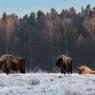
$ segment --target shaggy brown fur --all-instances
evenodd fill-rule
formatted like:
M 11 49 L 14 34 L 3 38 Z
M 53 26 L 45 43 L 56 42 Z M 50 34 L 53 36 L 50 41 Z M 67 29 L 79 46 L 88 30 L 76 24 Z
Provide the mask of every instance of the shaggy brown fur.
M 4 73 L 5 71 L 8 75 L 9 74 L 11 70 L 16 71 L 16 72 L 19 71 L 22 73 L 25 73 L 25 60 L 21 58 L 17 58 L 12 55 L 8 54 L 6 54 L 0 57 L 5 61 L 5 65 L 3 65 L 3 67 Z
M 56 65 L 60 68 L 61 72 L 62 73 L 66 74 L 67 73 L 71 73 L 72 75 L 72 59 L 71 58 L 64 55 L 62 55 L 58 57 L 57 60 Z
M 79 74 L 95 74 L 95 72 L 90 69 L 89 67 L 85 66 L 81 66 L 79 69 Z

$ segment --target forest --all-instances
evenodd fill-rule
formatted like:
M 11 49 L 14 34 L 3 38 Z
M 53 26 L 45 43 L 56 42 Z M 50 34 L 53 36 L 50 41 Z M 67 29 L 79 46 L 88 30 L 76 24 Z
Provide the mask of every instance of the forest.
M 32 12 L 28 15 L 29 14 L 25 14 L 23 17 L 19 17 L 15 14 L 11 14 L 9 15 L 8 16 L 6 12 L 3 13 L 1 18 L 0 19 L 0 56 L 7 53 L 13 54 L 13 55 L 22 57 L 26 59 L 26 65 L 27 71 L 32 71 L 36 69 L 37 68 L 39 68 L 44 71 L 51 72 L 55 72 L 57 68 L 55 64 L 56 62 L 56 58 L 61 55 L 64 54 L 72 58 L 73 62 L 73 70 L 77 70 L 79 66 L 84 65 L 90 66 L 91 68 L 95 69 L 95 7 L 91 7 L 89 3 L 85 8 L 83 7 L 81 7 L 81 11 L 79 12 L 78 13 L 74 7 L 72 7 L 68 9 L 64 9 L 59 13 L 53 8 L 51 8 L 49 12 L 45 13 L 41 10 L 38 10 L 38 13 Z

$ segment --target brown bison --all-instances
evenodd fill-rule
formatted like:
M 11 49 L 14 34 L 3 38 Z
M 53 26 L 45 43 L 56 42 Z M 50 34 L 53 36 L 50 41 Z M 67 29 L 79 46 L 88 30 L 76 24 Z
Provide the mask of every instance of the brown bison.
M 62 55 L 58 57 L 57 60 L 56 65 L 60 68 L 61 72 L 62 73 L 66 74 L 67 72 L 68 74 L 71 73 L 72 75 L 72 59 L 71 58 L 64 55 Z
M 86 66 L 81 66 L 79 69 L 79 74 L 95 74 L 95 72 L 88 67 Z
M 8 75 L 12 69 L 12 71 L 13 71 L 17 71 L 15 72 L 20 71 L 21 73 L 25 73 L 25 59 L 18 57 L 13 57 L 15 56 L 8 54 L 4 54 L 6 55 L 1 56 L 2 61 L 0 62 L 2 71 L 7 73 Z M 2 65 L 2 63 L 3 63 L 3 64 Z

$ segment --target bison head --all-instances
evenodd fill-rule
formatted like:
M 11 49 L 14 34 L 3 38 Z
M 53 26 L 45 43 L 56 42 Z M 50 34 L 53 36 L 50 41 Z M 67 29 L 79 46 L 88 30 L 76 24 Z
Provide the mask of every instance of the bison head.
M 73 60 L 71 58 L 64 55 L 62 55 L 58 57 L 57 60 L 56 64 L 58 67 L 63 64 L 67 64 L 71 62 Z

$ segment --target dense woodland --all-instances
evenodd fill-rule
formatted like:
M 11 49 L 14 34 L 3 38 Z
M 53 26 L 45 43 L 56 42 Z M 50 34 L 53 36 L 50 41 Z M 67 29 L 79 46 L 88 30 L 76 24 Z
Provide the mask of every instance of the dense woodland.
M 55 72 L 57 68 L 55 64 L 56 60 L 57 57 L 62 54 L 65 54 L 73 59 L 73 66 L 74 70 L 77 70 L 77 67 L 82 65 L 86 65 L 92 67 L 94 70 L 95 68 L 95 7 L 90 7 L 92 6 L 88 5 L 84 8 L 84 7 L 81 8 L 81 12 L 79 12 L 77 13 L 73 6 L 69 9 L 63 9 L 61 13 L 58 13 L 53 7 L 49 12 L 45 13 L 39 9 L 37 13 L 33 12 L 32 11 L 29 15 L 27 14 L 21 18 L 14 14 L 7 15 L 7 14 L 8 13 L 4 12 L 0 20 L 0 55 L 7 53 L 13 54 L 13 55 L 22 57 L 26 59 L 26 65 L 28 72 L 29 70 L 33 71 L 36 68 L 41 68 L 42 70 L 50 72 L 53 71 Z

